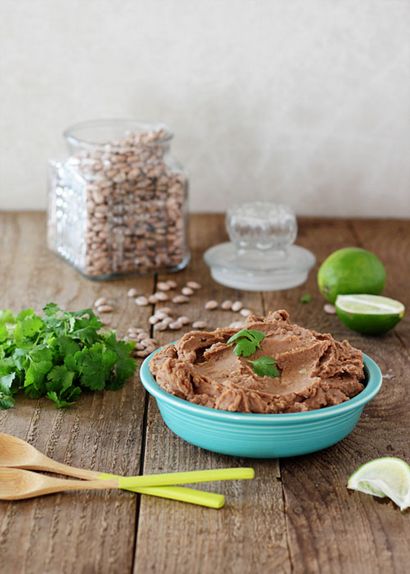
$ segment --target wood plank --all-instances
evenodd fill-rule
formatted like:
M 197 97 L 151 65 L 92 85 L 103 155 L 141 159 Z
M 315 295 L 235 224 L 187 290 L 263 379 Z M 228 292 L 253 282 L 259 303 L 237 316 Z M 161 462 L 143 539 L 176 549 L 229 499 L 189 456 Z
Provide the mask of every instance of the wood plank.
M 132 569 L 137 497 L 126 493 L 72 493 L 16 503 L 0 502 L 0 550 L 2 574 L 31 573 L 124 573 Z M 83 395 L 75 407 L 65 411 L 57 410 L 46 400 L 34 401 L 18 398 L 16 407 L 8 411 L 0 411 L 0 430 L 28 440 L 42 451 L 60 461 L 83 467 L 137 475 L 140 468 L 141 435 L 144 406 L 144 394 L 137 378 L 120 391 Z M 130 323 L 146 322 L 149 310 L 139 308 L 125 295 L 131 283 L 144 291 L 153 291 L 153 278 L 102 283 L 88 281 L 48 251 L 45 246 L 45 219 L 43 214 L 2 214 L 0 220 L 0 234 L 2 238 L 0 270 L 1 308 L 8 307 L 16 310 L 31 305 L 38 310 L 48 301 L 54 301 L 71 310 L 91 306 L 98 296 L 105 295 L 113 299 L 115 309 L 113 325 L 123 334 Z
M 410 220 L 372 220 L 360 221 L 352 221 L 352 228 L 360 244 L 373 251 L 381 257 L 386 267 L 387 279 L 384 295 L 400 300 L 406 307 L 407 312 L 404 318 L 395 329 L 394 334 L 402 341 L 404 352 L 408 352 L 410 345 L 410 291 L 409 287 L 410 277 Z
M 135 572 L 201 573 L 230 572 L 248 573 L 265 569 L 270 572 L 290 572 L 290 567 L 287 544 L 281 484 L 279 478 L 277 461 L 264 461 L 237 459 L 208 452 L 188 444 L 171 433 L 163 423 L 154 401 L 150 400 L 144 472 L 160 472 L 166 470 L 186 470 L 250 464 L 255 467 L 257 479 L 251 482 L 223 483 L 215 488 L 227 496 L 227 505 L 223 510 L 217 511 L 165 501 L 155 501 L 143 498 L 140 511 Z M 193 261 L 186 271 L 175 277 L 182 286 L 186 280 L 194 279 L 202 283 L 203 289 L 194 296 L 189 304 L 182 306 L 181 312 L 195 320 L 206 318 L 212 328 L 238 320 L 238 315 L 222 311 L 206 312 L 203 307 L 207 299 L 225 300 L 243 300 L 245 305 L 258 312 L 263 311 L 260 294 L 242 293 L 217 285 L 211 278 L 202 260 L 203 250 L 225 239 L 223 216 L 193 216 L 192 236 Z M 173 332 L 159 335 L 161 343 L 169 342 L 179 336 Z
M 367 408 L 356 430 L 339 445 L 317 454 L 281 461 L 281 473 L 276 461 L 254 462 L 258 478 L 254 482 L 222 484 L 217 489 L 227 495 L 228 504 L 221 512 L 145 497 L 138 514 L 138 500 L 125 493 L 68 494 L 14 504 L 0 503 L 0 553 L 3 573 L 30 572 L 125 572 L 133 570 L 137 572 L 248 572 L 262 570 L 284 572 L 402 572 L 410 557 L 407 541 L 410 535 L 407 517 L 391 504 L 349 491 L 344 487 L 349 474 L 364 461 L 387 454 L 410 459 L 408 405 L 408 353 L 410 326 L 408 317 L 392 332 L 381 338 L 363 337 L 349 331 L 333 316 L 323 314 L 323 302 L 316 289 L 314 272 L 305 287 L 263 296 L 235 292 L 215 285 L 201 261 L 204 248 L 224 238 L 222 216 L 194 216 L 192 232 L 193 261 L 187 271 L 171 277 L 182 283 L 189 277 L 201 281 L 205 288 L 180 310 L 194 319 L 207 318 L 212 326 L 229 323 L 238 317 L 226 312 L 207 313 L 203 309 L 204 299 L 242 298 L 254 310 L 286 307 L 298 323 L 348 339 L 376 359 L 388 377 L 378 398 Z M 25 438 L 58 460 L 90 468 L 136 474 L 140 469 L 141 440 L 144 417 L 144 394 L 137 379 L 121 391 L 82 397 L 77 407 L 68 411 L 58 411 L 44 401 L 19 400 L 16 409 L 0 412 L 0 430 Z M 130 323 L 145 324 L 150 310 L 136 307 L 125 295 L 131 284 L 147 294 L 153 291 L 154 284 L 150 278 L 91 284 L 45 249 L 44 218 L 41 214 L 3 214 L 0 218 L 0 232 L 3 240 L 0 258 L 0 307 L 20 308 L 31 305 L 37 308 L 50 299 L 68 308 L 88 307 L 99 294 L 112 296 L 116 305 L 115 322 L 122 335 Z M 378 252 L 387 265 L 390 279 L 385 293 L 410 305 L 407 281 L 410 249 L 410 234 L 408 221 L 337 221 L 310 219 L 301 221 L 299 242 L 315 251 L 320 260 L 336 248 L 354 243 Z M 150 400 L 143 472 L 154 472 L 248 464 L 246 460 L 234 459 L 202 451 L 181 441 L 165 428 L 154 404 Z M 298 297 L 307 291 L 315 295 L 311 304 L 301 305 Z M 175 333 L 161 334 L 161 343 L 175 338 Z M 134 534 L 139 520 L 139 534 L 134 555 Z
M 410 526 L 408 520 L 392 503 L 387 503 L 362 494 L 349 492 L 346 487 L 347 478 L 356 467 L 373 458 L 385 455 L 395 455 L 410 460 L 408 404 L 407 398 L 409 385 L 408 362 L 396 335 L 392 332 L 381 338 L 360 336 L 344 327 L 335 316 L 323 314 L 323 303 L 315 283 L 316 269 L 306 286 L 266 298 L 268 307 L 287 307 L 291 312 L 294 320 L 308 327 L 331 332 L 338 339 L 346 338 L 376 360 L 384 372 L 394 376 L 392 380 L 385 380 L 383 388 L 379 395 L 366 409 L 355 431 L 346 439 L 334 447 L 313 455 L 281 461 L 281 472 L 284 487 L 292 564 L 296 573 L 322 572 L 349 573 L 402 572 L 410 557 L 409 546 L 402 542 L 410 537 Z M 354 231 L 362 222 L 350 224 L 339 221 L 308 220 L 301 227 L 300 243 L 314 250 L 320 262 L 332 251 L 342 246 L 357 245 L 376 249 L 376 243 L 368 241 L 377 228 L 384 241 L 377 245 L 381 257 L 391 269 L 402 270 L 409 268 L 408 248 L 403 247 L 403 222 L 400 235 L 392 235 L 392 228 L 396 223 L 374 222 L 372 230 L 365 236 Z M 298 301 L 302 292 L 309 292 L 315 296 L 311 304 L 301 305 Z M 403 280 L 397 290 L 396 277 L 390 287 L 394 296 L 403 299 Z M 372 228 L 368 221 L 363 228 Z

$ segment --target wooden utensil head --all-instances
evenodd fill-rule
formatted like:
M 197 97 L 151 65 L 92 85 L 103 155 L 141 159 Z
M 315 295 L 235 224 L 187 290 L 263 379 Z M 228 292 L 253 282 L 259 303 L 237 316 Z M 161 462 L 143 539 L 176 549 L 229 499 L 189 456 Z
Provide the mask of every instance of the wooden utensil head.
M 43 456 L 40 452 L 27 442 L 17 437 L 4 433 L 0 433 L 0 466 L 15 467 L 27 465 L 29 463 L 33 463 Z
M 39 490 L 47 480 L 47 477 L 25 470 L 10 468 L 0 468 L 0 500 L 16 500 L 30 498 L 37 496 Z

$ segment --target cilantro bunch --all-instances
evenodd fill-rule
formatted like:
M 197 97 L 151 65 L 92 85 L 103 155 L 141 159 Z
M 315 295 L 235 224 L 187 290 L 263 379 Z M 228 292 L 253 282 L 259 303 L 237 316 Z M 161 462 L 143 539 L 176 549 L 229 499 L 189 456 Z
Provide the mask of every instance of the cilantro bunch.
M 261 343 L 265 337 L 265 335 L 262 331 L 249 329 L 242 329 L 229 338 L 227 342 L 228 345 L 235 344 L 234 353 L 238 356 L 249 357 L 255 353 L 259 349 Z M 250 360 L 253 370 L 258 376 L 268 376 L 274 378 L 280 376 L 280 372 L 276 364 L 276 360 L 272 357 L 264 355 L 254 360 Z
M 0 311 L 0 409 L 7 409 L 13 407 L 15 403 L 14 396 L 21 391 L 27 396 L 34 399 L 46 396 L 59 408 L 69 407 L 83 391 L 100 391 L 104 389 L 118 389 L 134 374 L 136 366 L 131 354 L 135 344 L 117 339 L 114 332 L 99 332 L 102 324 L 90 308 L 75 312 L 62 311 L 55 303 L 50 303 L 43 308 L 44 315 L 40 317 L 31 309 L 25 309 L 15 316 L 10 310 Z

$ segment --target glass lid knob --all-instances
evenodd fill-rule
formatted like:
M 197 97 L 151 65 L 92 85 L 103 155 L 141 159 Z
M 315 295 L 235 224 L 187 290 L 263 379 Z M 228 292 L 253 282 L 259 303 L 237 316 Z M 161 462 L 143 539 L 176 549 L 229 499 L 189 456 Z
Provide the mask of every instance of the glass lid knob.
M 288 206 L 269 202 L 251 202 L 231 207 L 226 213 L 226 228 L 231 241 L 239 251 L 256 250 L 265 251 L 269 250 L 284 251 L 294 243 L 297 235 L 297 223 L 295 215 Z

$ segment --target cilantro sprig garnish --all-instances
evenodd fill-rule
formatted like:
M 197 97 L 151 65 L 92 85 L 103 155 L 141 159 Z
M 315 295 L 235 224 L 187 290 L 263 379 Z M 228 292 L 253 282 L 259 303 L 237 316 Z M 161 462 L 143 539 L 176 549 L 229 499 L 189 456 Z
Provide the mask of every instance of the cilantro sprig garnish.
M 235 343 L 234 352 L 237 356 L 249 357 L 255 353 L 260 347 L 265 335 L 262 331 L 249 329 L 242 329 L 228 339 L 227 344 L 231 345 Z M 262 356 L 250 362 L 255 373 L 260 376 L 279 377 L 281 373 L 276 365 L 276 360 L 269 356 Z
M 256 350 L 260 348 L 260 344 L 266 336 L 262 331 L 254 330 L 242 329 L 234 335 L 228 339 L 227 344 L 230 345 L 236 342 L 234 349 L 234 353 L 238 356 L 246 357 L 250 356 L 256 352 Z
M 280 376 L 280 372 L 276 364 L 276 360 L 272 357 L 268 356 L 262 356 L 257 359 L 250 362 L 255 373 L 260 376 L 267 376 L 275 378 Z
M 31 398 L 47 397 L 59 408 L 71 406 L 83 391 L 97 391 L 105 389 L 118 389 L 134 374 L 136 366 L 131 354 L 134 347 L 132 342 L 117 340 L 115 332 L 101 332 L 102 323 L 90 308 L 74 312 L 63 311 L 55 303 L 50 303 L 44 307 L 44 316 L 38 316 L 33 309 L 25 309 L 15 316 L 10 310 L 0 311 L 0 409 L 10 409 L 15 403 L 15 395 L 20 392 Z

